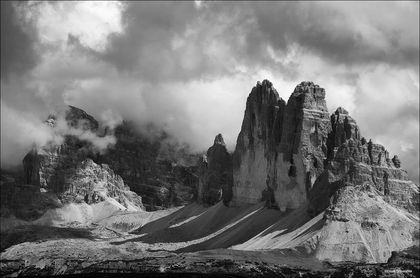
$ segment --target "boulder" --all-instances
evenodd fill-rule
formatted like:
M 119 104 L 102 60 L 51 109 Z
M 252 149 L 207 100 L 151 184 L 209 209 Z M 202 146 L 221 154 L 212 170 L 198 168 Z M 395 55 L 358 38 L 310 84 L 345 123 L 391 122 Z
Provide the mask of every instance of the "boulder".
M 401 162 L 398 156 L 397 155 L 394 155 L 393 159 L 392 157 L 392 161 L 394 165 L 396 168 L 400 168 L 401 166 Z

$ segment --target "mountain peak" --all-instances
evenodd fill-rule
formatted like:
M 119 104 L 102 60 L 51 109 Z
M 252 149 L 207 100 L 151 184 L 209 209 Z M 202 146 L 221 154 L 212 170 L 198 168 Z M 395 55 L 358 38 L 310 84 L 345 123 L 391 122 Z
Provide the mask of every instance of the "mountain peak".
M 294 92 L 302 93 L 309 93 L 320 92 L 324 92 L 325 90 L 318 85 L 313 82 L 309 81 L 302 81 L 301 83 L 296 86 Z
M 92 130 L 94 131 L 98 129 L 99 125 L 98 121 L 92 116 L 87 113 L 83 110 L 74 106 L 68 105 L 69 109 L 66 111 L 65 118 L 68 123 L 71 127 L 77 128 L 81 128 L 85 130 Z
M 335 114 L 343 114 L 347 115 L 349 114 L 347 110 L 340 106 L 340 107 L 337 108 L 335 112 Z
M 225 146 L 225 144 L 222 134 L 219 133 L 215 138 L 214 141 L 214 145 L 220 144 L 221 145 Z

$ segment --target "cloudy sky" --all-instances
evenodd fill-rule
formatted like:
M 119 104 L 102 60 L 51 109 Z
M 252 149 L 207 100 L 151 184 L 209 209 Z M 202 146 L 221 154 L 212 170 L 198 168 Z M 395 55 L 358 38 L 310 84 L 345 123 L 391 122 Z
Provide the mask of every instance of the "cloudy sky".
M 151 122 L 183 141 L 189 143 L 195 151 L 209 148 L 216 133 L 222 132 L 229 148 L 233 149 L 241 124 L 247 95 L 258 80 L 269 79 L 286 101 L 296 85 L 303 80 L 313 81 L 326 89 L 328 107 L 331 112 L 340 105 L 346 108 L 359 124 L 362 135 L 386 146 L 391 155 L 398 154 L 411 177 L 419 182 L 419 2 L 409 2 L 251 2 L 212 3 L 204 2 L 73 2 L 36 2 L 1 2 L 1 157 L 2 167 L 18 164 L 33 143 L 41 145 L 52 138 L 42 122 L 50 113 L 62 111 L 69 104 L 82 108 L 103 122 L 112 125 L 124 118 L 133 120 L 140 129 Z

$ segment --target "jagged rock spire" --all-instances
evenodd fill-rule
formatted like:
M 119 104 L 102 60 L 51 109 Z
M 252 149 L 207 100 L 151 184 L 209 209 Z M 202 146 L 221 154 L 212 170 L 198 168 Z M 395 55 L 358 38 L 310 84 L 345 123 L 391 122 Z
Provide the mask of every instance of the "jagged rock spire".
M 401 163 L 397 157 L 391 160 L 385 147 L 362 138 L 356 122 L 343 107 L 337 108 L 331 116 L 328 112 L 325 99 L 325 90 L 313 82 L 305 81 L 297 85 L 286 104 L 278 95 L 271 82 L 264 80 L 253 88 L 247 100 L 245 113 L 233 158 L 233 177 L 234 181 L 232 205 L 240 205 L 246 203 L 258 203 L 262 197 L 269 201 L 272 208 L 271 199 L 281 210 L 298 208 L 309 201 L 324 209 L 323 202 L 316 198 L 312 192 L 319 195 L 325 194 L 325 203 L 329 202 L 330 193 L 317 194 L 313 189 L 327 183 L 326 191 L 336 188 L 327 181 L 331 178 L 335 181 L 351 184 L 361 184 L 369 181 L 380 191 L 390 195 L 399 194 L 396 185 L 401 180 L 400 186 L 410 186 L 406 172 L 399 169 Z M 390 198 L 390 202 L 400 199 L 411 199 L 407 197 L 401 196 L 394 199 Z M 412 208 L 414 203 L 410 201 L 405 207 Z
M 198 165 L 199 169 L 199 173 L 198 200 L 200 202 L 211 206 L 221 200 L 227 205 L 232 197 L 232 159 L 226 148 L 222 134 L 218 134 L 214 140 L 214 144 L 208 150 L 205 156 L 205 159 L 201 159 Z
M 306 195 L 316 177 L 322 172 L 325 154 L 322 150 L 331 127 L 325 100 L 325 90 L 312 82 L 301 82 L 294 90 L 287 103 L 279 97 L 271 82 L 265 80 L 253 88 L 248 98 L 244 118 L 234 154 L 234 182 L 235 182 L 233 203 L 237 204 L 246 203 L 257 203 L 261 198 L 262 192 L 273 192 L 275 201 L 281 209 L 296 208 L 306 201 Z

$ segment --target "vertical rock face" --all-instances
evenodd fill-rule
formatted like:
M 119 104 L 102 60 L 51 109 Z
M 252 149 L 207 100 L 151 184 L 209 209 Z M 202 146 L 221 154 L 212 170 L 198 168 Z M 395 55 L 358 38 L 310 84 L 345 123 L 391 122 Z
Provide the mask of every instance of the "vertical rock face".
M 419 205 L 418 188 L 414 183 L 409 180 L 406 171 L 400 168 L 396 167 L 388 157 L 388 153 L 384 147 L 378 144 L 366 143 L 365 140 L 355 140 L 351 138 L 332 151 L 333 155 L 328 161 L 325 173 L 316 181 L 314 187 L 309 196 L 310 204 L 310 209 L 315 214 L 320 212 L 330 205 L 330 197 L 339 189 L 346 186 L 365 186 L 373 189 L 386 201 L 392 205 L 404 208 L 410 211 L 416 211 Z
M 278 207 L 282 210 L 301 208 L 296 210 L 312 220 L 319 218 L 322 223 L 320 228 L 306 226 L 308 233 L 313 235 L 302 246 L 320 260 L 382 262 L 387 260 L 393 250 L 401 250 L 413 245 L 418 239 L 419 187 L 408 179 L 407 174 L 401 167 L 401 162 L 396 155 L 391 159 L 385 147 L 362 137 L 356 122 L 345 109 L 340 107 L 330 117 L 325 102 L 325 90 L 310 82 L 303 82 L 297 86 L 286 105 L 278 96 L 270 82 L 264 81 L 253 89 L 247 101 L 245 115 L 234 154 L 234 163 L 233 174 L 234 180 L 232 205 L 265 201 L 268 207 Z M 282 239 L 276 242 L 277 234 L 267 247 L 278 244 L 285 246 Z M 269 233 L 265 233 L 262 244 L 268 243 Z
M 360 140 L 360 135 L 358 127 L 356 123 L 349 115 L 347 111 L 344 108 L 340 107 L 331 115 L 331 125 L 332 129 L 330 134 L 328 136 L 327 145 L 330 146 L 329 151 L 328 156 L 330 159 L 333 154 L 332 152 L 335 148 L 331 146 L 339 146 L 345 142 L 348 139 L 352 138 L 356 140 Z
M 279 97 L 277 92 L 269 81 L 265 80 L 260 84 L 259 82 L 248 97 L 245 114 L 234 155 L 234 171 L 233 204 L 254 203 L 261 201 L 263 195 L 272 200 L 281 209 L 296 208 L 307 201 L 306 197 L 315 180 L 323 172 L 323 162 L 327 155 L 326 142 L 327 136 L 331 129 L 330 121 L 325 101 L 325 90 L 310 82 L 303 82 L 296 87 L 287 104 Z
M 282 128 L 285 103 L 278 95 L 271 82 L 265 79 L 262 83 L 258 82 L 249 95 L 247 100 L 245 113 L 240 133 L 237 140 L 237 144 L 233 156 L 233 196 L 232 205 L 238 205 L 244 203 L 255 203 L 260 201 L 262 196 L 262 192 L 272 185 L 274 181 L 270 179 L 271 169 L 270 169 L 276 158 L 276 147 L 282 136 Z
M 97 158 L 97 162 L 108 164 L 118 174 L 122 177 L 131 190 L 142 196 L 143 202 L 147 210 L 151 210 L 162 209 L 167 207 L 185 205 L 195 200 L 198 183 L 198 179 L 196 175 L 196 166 L 190 165 L 191 161 L 196 162 L 197 157 L 189 154 L 181 148 L 178 152 L 174 152 L 175 147 L 170 145 L 166 145 L 158 138 L 151 140 L 136 132 L 135 128 L 131 122 L 124 121 L 121 125 L 117 126 L 114 132 L 117 141 L 115 145 Z
M 328 137 L 327 151 L 328 153 L 325 170 L 321 177 L 316 181 L 313 189 L 309 195 L 310 204 L 309 208 L 315 214 L 325 209 L 330 203 L 330 197 L 339 189 L 346 186 L 362 186 L 373 189 L 386 201 L 394 206 L 405 208 L 409 211 L 415 211 L 418 207 L 419 203 L 418 196 L 418 187 L 412 182 L 408 178 L 406 171 L 400 168 L 401 163 L 397 156 L 392 159 L 389 158 L 389 152 L 382 145 L 373 143 L 372 140 L 366 141 L 366 139 L 360 136 L 359 128 L 356 123 L 343 108 L 338 108 L 331 116 L 331 121 L 332 129 Z
M 198 201 L 207 204 L 212 205 L 221 200 L 226 204 L 228 204 L 232 197 L 231 187 L 232 189 L 232 159 L 226 148 L 222 135 L 218 134 L 215 138 L 213 146 L 208 149 L 207 154 L 200 159 L 199 164 L 199 178 L 198 197 Z
M 325 99 L 325 90 L 311 82 L 302 82 L 297 86 L 286 104 L 279 96 L 269 81 L 265 80 L 253 88 L 247 100 L 245 114 L 233 158 L 233 194 L 232 205 L 239 205 L 247 203 L 256 203 L 265 199 L 268 206 L 277 206 L 282 210 L 295 208 L 308 203 L 312 212 L 320 212 L 328 206 L 331 196 L 339 188 L 346 185 L 359 185 L 368 184 L 380 192 L 390 204 L 412 210 L 418 205 L 418 189 L 415 184 L 408 180 L 407 173 L 400 168 L 401 163 L 397 156 L 391 159 L 387 150 L 382 146 L 362 137 L 355 121 L 344 108 L 339 108 L 330 116 L 327 109 Z
M 278 158 L 275 166 L 277 187 L 275 191 L 275 197 L 280 209 L 295 208 L 306 202 L 308 193 L 311 189 L 316 179 L 324 171 L 324 160 L 326 157 L 326 138 L 331 129 L 331 126 L 325 100 L 325 90 L 312 82 L 302 82 L 295 89 L 288 101 L 285 111 L 282 137 L 279 145 Z

